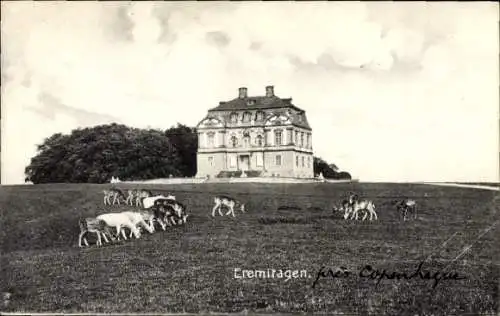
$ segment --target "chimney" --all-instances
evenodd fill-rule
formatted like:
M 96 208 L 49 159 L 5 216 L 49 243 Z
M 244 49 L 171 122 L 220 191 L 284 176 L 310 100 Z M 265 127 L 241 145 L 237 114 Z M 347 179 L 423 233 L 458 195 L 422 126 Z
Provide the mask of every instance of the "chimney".
M 273 97 L 274 95 L 274 86 L 266 86 L 266 97 Z
M 240 88 L 239 89 L 239 98 L 242 99 L 247 97 L 247 89 L 246 87 L 242 87 Z

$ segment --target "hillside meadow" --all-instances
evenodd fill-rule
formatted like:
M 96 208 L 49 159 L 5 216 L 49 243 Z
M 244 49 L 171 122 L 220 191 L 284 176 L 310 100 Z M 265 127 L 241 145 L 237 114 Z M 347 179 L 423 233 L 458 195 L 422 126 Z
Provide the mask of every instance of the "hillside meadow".
M 81 249 L 77 247 L 78 219 L 103 213 L 135 209 L 128 206 L 104 206 L 102 190 L 112 185 L 74 184 L 56 184 L 21 186 L 0 187 L 1 226 L 0 233 L 1 255 L 0 291 L 2 295 L 2 310 L 8 312 L 115 313 L 119 312 L 166 313 L 183 313 L 238 312 L 267 313 L 321 312 L 328 314 L 385 315 L 497 315 L 499 292 L 498 238 L 499 198 L 496 191 L 411 184 L 351 183 L 319 184 L 244 184 L 116 185 L 121 188 L 149 188 L 155 193 L 170 193 L 187 206 L 190 216 L 186 225 L 174 227 L 135 239 Z M 352 191 L 375 202 L 378 221 L 366 222 L 345 220 L 331 208 Z M 434 281 L 420 278 L 376 280 L 366 276 L 368 264 L 372 271 L 412 273 L 425 258 L 422 270 L 456 273 L 461 279 L 442 280 L 433 288 Z M 237 217 L 210 217 L 214 194 L 231 194 L 246 203 L 247 213 L 236 212 Z M 235 269 L 264 270 L 307 270 L 307 278 L 235 278 Z M 402 197 L 415 198 L 419 207 L 418 219 L 402 223 L 391 202 Z M 341 267 L 352 272 L 348 277 L 322 277 L 312 286 L 321 267 L 335 271 Z

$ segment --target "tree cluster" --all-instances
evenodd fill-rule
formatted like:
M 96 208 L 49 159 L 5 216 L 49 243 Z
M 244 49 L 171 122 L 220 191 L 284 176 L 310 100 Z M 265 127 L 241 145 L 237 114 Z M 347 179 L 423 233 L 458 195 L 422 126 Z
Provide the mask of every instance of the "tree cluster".
M 314 157 L 314 173 L 317 177 L 320 173 L 322 174 L 324 178 L 328 179 L 345 180 L 351 180 L 351 175 L 347 172 L 343 171 L 339 171 L 338 167 L 334 164 L 328 164 L 326 161 L 319 157 Z
M 26 180 L 35 183 L 106 183 L 113 176 L 123 180 L 140 180 L 169 177 L 190 176 L 196 172 L 196 148 L 194 152 L 194 166 L 191 154 L 186 153 L 183 143 L 186 138 L 189 143 L 197 143 L 197 135 L 195 130 L 181 125 L 172 128 L 166 131 L 133 128 L 117 124 L 111 124 L 73 130 L 70 135 L 55 134 L 45 140 L 38 148 L 37 154 L 25 169 Z

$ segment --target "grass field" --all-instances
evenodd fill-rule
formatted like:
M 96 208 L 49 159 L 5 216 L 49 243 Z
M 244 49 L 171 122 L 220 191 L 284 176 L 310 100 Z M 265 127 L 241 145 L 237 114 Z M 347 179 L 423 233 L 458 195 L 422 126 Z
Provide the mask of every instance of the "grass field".
M 320 183 L 316 184 L 238 184 L 142 185 L 158 193 L 172 193 L 187 206 L 190 216 L 186 225 L 151 234 L 144 234 L 141 239 L 82 249 L 77 248 L 78 219 L 83 216 L 94 216 L 102 212 L 124 210 L 128 207 L 103 206 L 101 190 L 110 185 L 64 184 L 2 187 L 0 193 L 1 219 L 1 290 L 3 297 L 2 311 L 33 312 L 175 312 L 198 313 L 221 312 L 285 313 L 294 312 L 323 312 L 329 314 L 418 315 L 497 315 L 499 302 L 498 226 L 476 238 L 500 218 L 498 192 L 483 190 L 411 184 Z M 462 280 L 442 280 L 433 291 L 430 280 L 382 280 L 377 287 L 375 280 L 359 277 L 358 273 L 366 264 L 381 270 L 408 272 L 414 271 L 419 262 L 432 254 L 424 269 L 435 271 L 454 271 L 466 277 Z M 356 191 L 363 197 L 374 200 L 379 218 L 376 222 L 348 222 L 330 210 L 332 206 L 350 191 Z M 310 278 L 284 279 L 234 279 L 234 268 L 249 269 L 306 269 Z M 237 218 L 223 217 L 211 218 L 212 197 L 216 193 L 232 194 L 247 204 L 247 214 L 237 213 Z M 390 203 L 394 199 L 402 196 L 415 198 L 419 204 L 419 220 L 402 223 Z M 312 288 L 317 272 L 323 266 L 332 268 L 343 266 L 353 271 L 352 277 L 322 279 Z M 466 246 L 473 243 L 472 249 L 444 269 Z

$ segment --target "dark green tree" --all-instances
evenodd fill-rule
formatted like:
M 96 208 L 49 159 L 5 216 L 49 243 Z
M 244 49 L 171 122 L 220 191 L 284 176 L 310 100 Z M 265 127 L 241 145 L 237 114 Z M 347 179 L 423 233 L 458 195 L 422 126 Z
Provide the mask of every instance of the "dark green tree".
M 344 180 L 347 179 L 351 179 L 351 175 L 349 173 L 345 172 L 338 172 L 338 169 L 339 170 L 335 164 L 330 164 L 326 162 L 326 161 L 319 157 L 314 157 L 314 163 L 313 167 L 315 176 L 316 175 L 320 175 L 318 174 L 322 173 L 324 178 L 333 179 L 340 179 Z
M 196 175 L 197 171 L 197 159 L 198 137 L 197 133 L 196 128 L 189 127 L 178 123 L 177 126 L 172 127 L 166 130 L 165 134 L 168 138 L 170 142 L 176 149 L 179 154 L 181 161 L 179 166 L 179 170 L 183 176 L 192 177 Z
M 183 175 L 180 170 L 181 159 L 176 149 L 161 130 L 131 128 L 124 125 L 112 124 L 73 130 L 70 135 L 55 134 L 45 140 L 38 148 L 37 154 L 25 169 L 26 181 L 30 181 L 36 184 L 41 183 L 68 182 L 72 183 L 83 182 L 101 183 L 108 182 L 112 176 L 118 177 L 122 180 L 139 180 Z

